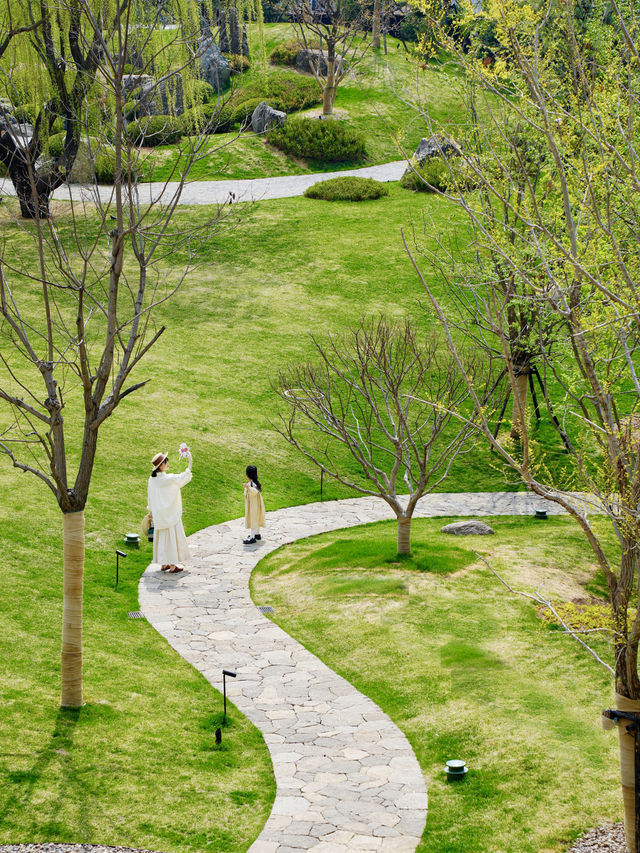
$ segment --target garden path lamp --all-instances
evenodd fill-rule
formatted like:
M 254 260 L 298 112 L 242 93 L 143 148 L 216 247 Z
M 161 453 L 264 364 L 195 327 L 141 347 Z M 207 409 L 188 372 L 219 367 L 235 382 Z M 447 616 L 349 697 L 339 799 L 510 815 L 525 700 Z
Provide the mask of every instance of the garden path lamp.
M 228 670 L 223 670 L 223 690 L 224 706 L 223 721 L 223 725 L 226 724 L 227 703 L 226 696 L 226 677 L 228 676 L 236 679 L 236 673 Z
M 614 709 L 607 709 L 602 712 L 602 725 L 604 729 L 610 729 L 617 725 L 624 724 L 628 734 L 634 738 L 634 789 L 635 811 L 635 844 L 636 850 L 640 850 L 640 715 L 631 712 Z M 621 748 L 621 765 L 623 790 L 629 784 L 629 776 L 625 779 L 625 764 L 623 752 Z
M 119 581 L 119 558 L 121 557 L 126 558 L 128 554 L 122 551 L 123 550 L 116 549 L 116 589 Z

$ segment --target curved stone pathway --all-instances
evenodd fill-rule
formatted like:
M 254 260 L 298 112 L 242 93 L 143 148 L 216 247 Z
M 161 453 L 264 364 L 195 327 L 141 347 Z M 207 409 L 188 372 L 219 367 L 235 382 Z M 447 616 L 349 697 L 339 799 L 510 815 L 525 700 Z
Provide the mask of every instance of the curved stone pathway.
M 282 176 L 254 179 L 207 181 L 190 181 L 185 184 L 179 201 L 179 205 L 205 205 L 247 202 L 298 196 L 302 195 L 307 188 L 320 181 L 335 177 L 356 176 L 371 178 L 384 182 L 399 180 L 407 167 L 407 162 L 403 160 L 364 168 L 324 173 Z M 113 187 L 105 185 L 64 185 L 56 190 L 53 196 L 54 200 L 66 200 L 108 203 L 112 199 Z M 170 201 L 178 188 L 178 182 L 151 182 L 138 184 L 139 202 L 143 204 L 161 200 Z M 15 196 L 15 190 L 10 179 L 0 179 L 0 195 Z
M 152 563 L 140 580 L 139 597 L 143 614 L 171 645 L 218 689 L 222 690 L 222 668 L 237 672 L 237 679 L 227 679 L 227 693 L 238 708 L 262 731 L 272 759 L 277 787 L 272 813 L 249 853 L 291 853 L 306 850 L 316 853 L 346 853 L 359 850 L 403 853 L 415 850 L 425 826 L 427 807 L 426 784 L 408 740 L 383 711 L 268 619 L 251 600 L 248 584 L 252 569 L 262 557 L 283 544 L 319 533 L 394 517 L 381 498 L 357 498 L 287 508 L 268 513 L 265 539 L 253 546 L 242 546 L 243 518 L 206 528 L 190 537 L 192 558 L 183 574 L 165 575 Z M 529 493 L 428 494 L 419 502 L 415 517 L 532 514 L 541 507 L 556 515 L 561 509 Z

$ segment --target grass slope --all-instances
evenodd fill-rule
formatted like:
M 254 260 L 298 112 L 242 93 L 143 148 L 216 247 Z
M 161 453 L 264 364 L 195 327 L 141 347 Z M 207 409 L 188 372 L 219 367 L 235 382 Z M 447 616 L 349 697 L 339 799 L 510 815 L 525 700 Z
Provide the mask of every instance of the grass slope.
M 1 558 L 6 581 L 0 607 L 3 630 L 0 634 L 0 689 L 7 698 L 0 727 L 0 813 L 5 813 L 0 840 L 79 840 L 177 850 L 218 850 L 224 826 L 239 851 L 262 826 L 273 792 L 268 755 L 257 733 L 238 719 L 220 754 L 211 751 L 211 714 L 219 711 L 220 699 L 146 624 L 127 620 L 126 612 L 137 609 L 137 580 L 150 558 L 150 549 L 134 552 L 121 564 L 122 583 L 113 590 L 115 550 L 127 530 L 136 530 L 145 509 L 149 460 L 158 449 L 169 450 L 174 471 L 178 444 L 187 439 L 195 456 L 194 480 L 183 492 L 187 533 L 243 513 L 241 485 L 248 462 L 258 464 L 268 510 L 319 499 L 319 476 L 270 428 L 275 406 L 269 384 L 279 367 L 310 353 L 309 333 L 343 332 L 364 313 L 411 314 L 423 319 L 422 294 L 401 245 L 400 226 L 414 223 L 420 230 L 424 206 L 451 235 L 461 230 L 456 216 L 436 199 L 418 197 L 391 185 L 389 197 L 372 202 L 323 204 L 299 197 L 230 209 L 242 221 L 220 232 L 200 251 L 200 266 L 176 296 L 158 310 L 155 321 L 168 329 L 137 371 L 136 380 L 151 379 L 145 390 L 127 398 L 101 429 L 98 455 L 87 513 L 85 683 L 87 706 L 75 720 L 57 716 L 61 579 L 60 516 L 49 493 L 33 478 L 16 473 L 6 462 L 0 466 L 0 487 L 8 498 L 0 503 Z M 485 451 L 461 459 L 442 488 L 451 490 L 504 489 L 504 475 Z M 68 456 L 78 458 L 80 435 L 71 427 L 80 398 L 67 392 Z M 0 227 L 7 252 L 24 253 L 28 244 L 4 214 Z M 347 496 L 346 490 L 325 482 L 325 497 Z M 183 260 L 177 252 L 168 260 L 177 277 Z M 177 219 L 205 216 L 206 212 L 181 209 Z M 72 746 L 56 753 L 59 731 Z M 66 796 L 72 797 L 63 819 L 56 816 Z
M 447 127 L 463 112 L 463 98 L 454 75 L 433 63 L 424 68 L 407 54 L 399 40 L 388 38 L 389 53 L 369 51 L 362 63 L 339 84 L 334 107 L 336 115 L 366 136 L 367 160 L 363 165 L 372 165 L 400 159 L 413 153 L 421 137 L 428 133 L 424 119 L 410 104 L 418 98 L 426 105 L 432 120 Z M 216 134 L 210 138 L 211 152 L 201 157 L 190 172 L 191 180 L 237 179 L 331 171 L 353 167 L 351 163 L 328 163 L 321 161 L 294 160 L 268 144 L 266 140 L 250 132 L 243 133 L 237 138 L 237 133 Z M 166 180 L 172 173 L 177 157 L 177 146 L 162 146 L 154 150 L 153 158 L 156 164 L 149 176 L 151 180 Z M 288 24 L 264 24 L 266 56 L 278 42 L 293 38 L 293 29 Z M 254 58 L 253 68 L 241 78 L 234 78 L 234 85 L 241 88 L 244 80 L 249 81 L 265 71 Z M 252 57 L 258 56 L 257 30 L 250 27 Z M 321 107 L 302 111 L 301 115 L 317 115 Z M 265 70 L 277 70 L 274 65 Z
M 540 621 L 532 604 L 509 594 L 470 550 L 489 556 L 493 566 L 518 588 L 534 589 L 541 583 L 545 594 L 564 599 L 584 594 L 584 586 L 597 574 L 588 548 L 575 524 L 566 518 L 547 520 L 489 518 L 497 536 L 454 539 L 438 532 L 445 519 L 414 521 L 414 557 L 398 563 L 394 551 L 394 524 L 389 522 L 318 536 L 283 547 L 260 562 L 251 577 L 254 601 L 275 606 L 275 622 L 381 706 L 407 735 L 417 755 L 429 789 L 428 821 L 418 853 L 561 853 L 586 828 L 621 816 L 616 737 L 600 729 L 599 714 L 612 700 L 610 677 L 569 638 Z M 470 769 L 464 783 L 447 784 L 443 770 L 446 760 L 463 757 Z

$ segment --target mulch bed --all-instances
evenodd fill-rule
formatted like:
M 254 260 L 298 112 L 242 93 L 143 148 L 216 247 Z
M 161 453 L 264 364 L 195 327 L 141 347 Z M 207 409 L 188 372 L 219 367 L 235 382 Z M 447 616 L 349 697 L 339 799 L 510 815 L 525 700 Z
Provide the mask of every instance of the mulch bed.
M 624 832 L 624 825 L 620 824 L 607 824 L 590 830 L 573 844 L 567 853 L 627 853 Z M 42 843 L 33 844 L 0 845 L 0 853 L 150 853 L 139 848 L 85 844 Z
M 627 849 L 624 832 L 624 826 L 621 822 L 617 824 L 607 824 L 590 830 L 575 842 L 573 846 L 566 853 L 627 853 Z

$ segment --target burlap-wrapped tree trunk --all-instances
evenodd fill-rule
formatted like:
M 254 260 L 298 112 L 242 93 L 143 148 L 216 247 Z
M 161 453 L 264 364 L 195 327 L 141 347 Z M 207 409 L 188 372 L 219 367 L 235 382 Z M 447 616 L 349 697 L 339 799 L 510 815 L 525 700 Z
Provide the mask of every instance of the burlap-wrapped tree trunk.
M 399 516 L 398 519 L 397 544 L 398 554 L 409 554 L 411 549 L 410 543 L 411 529 L 411 517 Z
M 524 429 L 526 425 L 528 394 L 529 372 L 527 367 L 520 370 L 516 369 L 515 382 L 513 390 L 513 401 L 512 418 L 511 437 L 517 439 L 521 438 L 524 433 Z
M 627 846 L 630 853 L 639 853 L 636 846 L 635 823 L 635 737 L 627 732 L 627 724 L 626 720 L 620 720 L 617 725 L 619 740 L 621 779 L 624 808 L 625 834 Z M 640 715 L 640 700 L 635 700 L 616 694 L 616 709 Z
M 64 557 L 63 600 L 62 657 L 62 689 L 61 706 L 76 708 L 82 705 L 82 619 L 84 556 L 84 512 L 63 513 L 63 549 Z

